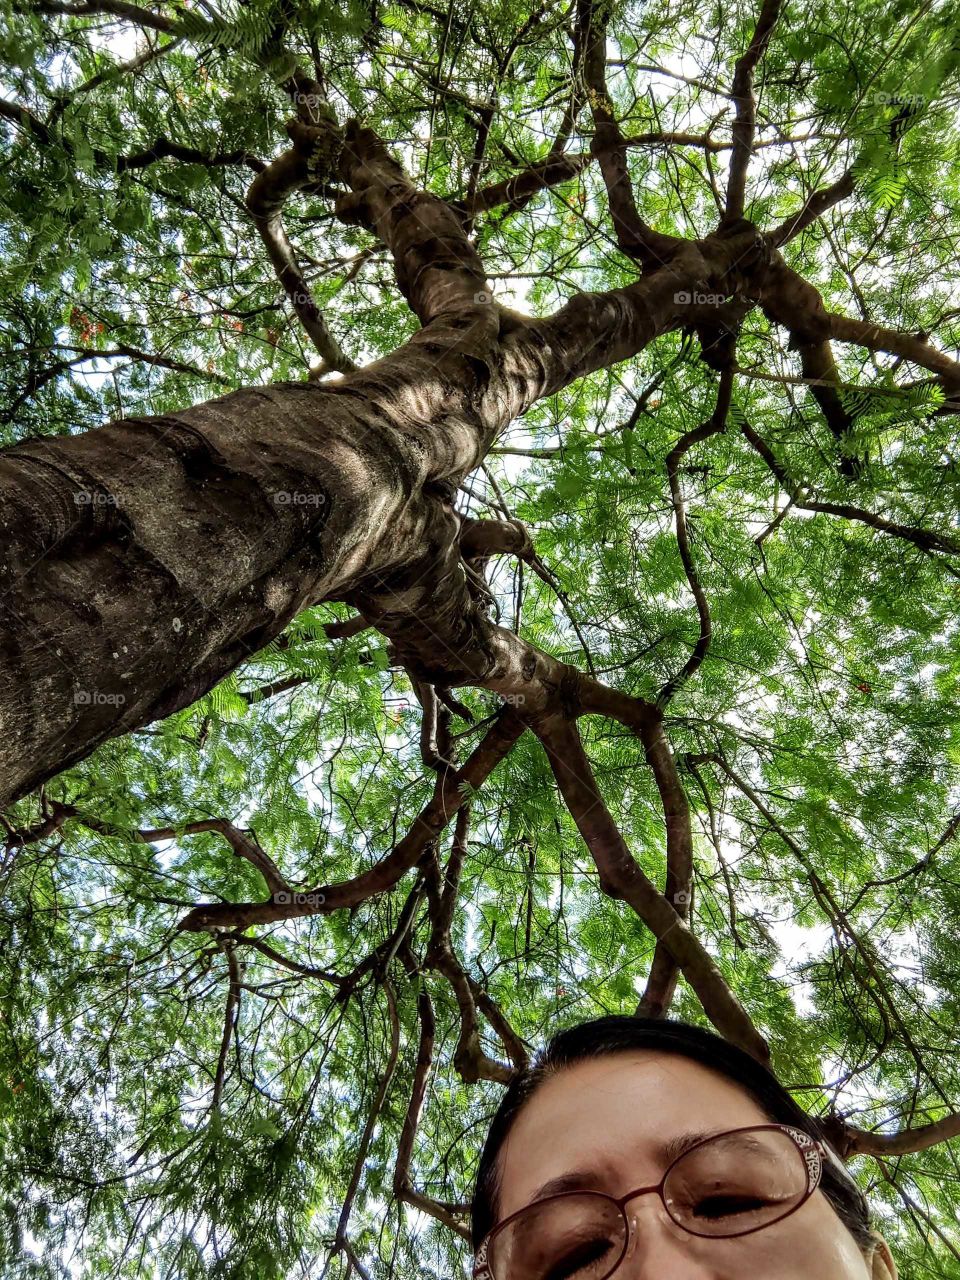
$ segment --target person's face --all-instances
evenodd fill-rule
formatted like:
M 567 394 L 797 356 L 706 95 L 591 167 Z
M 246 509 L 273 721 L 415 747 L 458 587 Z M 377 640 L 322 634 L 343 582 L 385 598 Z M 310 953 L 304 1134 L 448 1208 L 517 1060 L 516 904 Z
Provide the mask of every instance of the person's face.
M 652 1155 L 661 1142 L 691 1131 L 709 1132 L 772 1122 L 749 1095 L 724 1076 L 679 1055 L 648 1050 L 632 1050 L 576 1063 L 543 1082 L 519 1113 L 499 1153 L 501 1176 L 497 1221 L 528 1205 L 544 1182 L 575 1171 L 587 1171 L 583 1186 L 619 1197 L 638 1187 L 658 1184 L 665 1171 Z M 870 1280 L 871 1270 L 857 1244 L 819 1188 L 794 1214 L 757 1232 L 737 1238 L 701 1238 L 689 1234 L 671 1220 L 657 1194 L 642 1195 L 626 1204 L 632 1239 L 613 1280 L 814 1280 Z

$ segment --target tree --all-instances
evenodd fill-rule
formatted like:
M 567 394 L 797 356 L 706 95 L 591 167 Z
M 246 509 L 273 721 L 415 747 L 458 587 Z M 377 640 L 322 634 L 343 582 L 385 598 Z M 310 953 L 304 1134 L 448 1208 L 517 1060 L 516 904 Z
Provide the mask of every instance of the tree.
M 74 1253 L 91 1274 L 205 1276 L 449 1274 L 466 1259 L 465 1201 L 489 1108 L 535 1044 L 558 1024 L 612 1009 L 703 1020 L 778 1069 L 851 1158 L 909 1275 L 957 1277 L 958 991 L 958 448 L 958 31 L 946 8 L 876 3 L 646 8 L 626 3 L 382 3 L 42 0 L 5 9 L 2 318 L 2 798 L 6 811 L 2 1072 L 7 1273 L 64 1275 Z

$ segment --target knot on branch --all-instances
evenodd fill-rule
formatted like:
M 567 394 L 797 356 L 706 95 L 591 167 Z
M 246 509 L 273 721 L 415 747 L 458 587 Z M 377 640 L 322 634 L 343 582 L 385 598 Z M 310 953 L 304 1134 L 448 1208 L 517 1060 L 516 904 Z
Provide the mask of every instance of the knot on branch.
M 576 720 L 582 711 L 582 703 L 580 695 L 581 679 L 580 672 L 575 668 L 569 667 L 563 672 L 558 689 L 558 700 L 563 714 L 567 719 Z
M 453 507 L 459 492 L 459 485 L 457 481 L 451 478 L 444 478 L 425 482 L 422 489 L 424 496 L 436 498 L 445 505 Z
M 461 554 L 464 559 L 478 559 L 485 560 L 496 554 L 512 554 L 522 559 L 528 559 L 535 553 L 532 539 L 525 525 L 520 520 L 481 520 L 465 518 L 461 523 L 459 541 Z
M 308 124 L 298 119 L 287 121 L 286 129 L 296 152 L 301 156 L 311 177 L 319 181 L 338 176 L 339 160 L 344 144 L 343 134 L 334 117 L 315 124 Z
M 454 1056 L 454 1066 L 464 1083 L 469 1084 L 476 1083 L 485 1076 L 484 1068 L 487 1059 L 475 1030 L 471 1036 L 462 1038 L 457 1047 Z
M 843 1160 L 846 1160 L 853 1150 L 853 1144 L 844 1116 L 838 1112 L 832 1111 L 820 1120 L 820 1125 L 826 1139 Z
M 713 237 L 723 243 L 728 255 L 728 272 L 730 276 L 740 280 L 749 277 L 756 285 L 761 284 L 773 261 L 774 250 L 763 232 L 747 217 L 726 215 L 720 222 Z
M 760 235 L 758 228 L 750 219 L 742 215 L 725 214 L 721 219 L 714 234 L 722 238 L 728 238 L 745 234 L 751 234 Z
M 701 345 L 700 359 L 711 368 L 719 372 L 736 369 L 736 348 L 739 326 L 732 327 L 722 322 L 716 326 L 698 326 L 696 332 Z

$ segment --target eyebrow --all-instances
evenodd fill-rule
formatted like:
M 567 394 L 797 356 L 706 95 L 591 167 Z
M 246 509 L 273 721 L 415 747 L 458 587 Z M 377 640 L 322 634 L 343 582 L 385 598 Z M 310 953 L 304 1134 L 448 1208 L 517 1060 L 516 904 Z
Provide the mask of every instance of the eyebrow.
M 529 1204 L 566 1191 L 595 1189 L 602 1176 L 599 1168 L 593 1167 L 571 1171 L 549 1180 L 540 1186 Z M 698 1143 L 706 1139 L 728 1131 L 726 1128 L 707 1131 L 693 1131 L 678 1135 L 656 1146 L 655 1153 L 665 1168 Z

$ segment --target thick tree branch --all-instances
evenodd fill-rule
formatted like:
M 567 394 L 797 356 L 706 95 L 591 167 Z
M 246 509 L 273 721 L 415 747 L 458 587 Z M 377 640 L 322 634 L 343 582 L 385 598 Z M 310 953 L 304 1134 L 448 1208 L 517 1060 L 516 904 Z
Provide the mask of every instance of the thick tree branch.
M 803 373 L 832 433 L 842 447 L 856 418 L 845 406 L 839 392 L 840 380 L 830 343 L 831 339 L 861 345 L 872 351 L 894 354 L 934 371 L 949 398 L 960 390 L 960 364 L 935 348 L 922 338 L 826 311 L 820 292 L 786 264 L 775 249 L 761 272 L 747 287 L 748 295 L 759 303 L 767 317 L 788 329 L 791 335 L 791 345 L 800 351 Z M 864 460 L 842 454 L 840 471 L 849 478 L 860 474 Z
M 42 796 L 43 803 L 41 807 L 44 815 L 39 822 L 28 828 L 19 830 L 10 826 L 4 818 L 3 822 L 9 831 L 4 844 L 7 852 L 42 840 L 60 830 L 68 819 L 78 816 L 79 810 L 75 805 L 54 801 L 47 802 Z
M 516 520 L 503 521 L 487 519 L 482 520 L 463 518 L 459 538 L 460 552 L 465 560 L 477 559 L 484 560 L 496 554 L 508 554 L 528 559 L 534 555 L 533 544 L 529 532 L 521 522 Z
M 443 199 L 417 189 L 374 132 L 352 120 L 345 125 L 338 161 L 339 175 L 351 190 L 337 200 L 336 213 L 343 222 L 364 224 L 386 244 L 393 254 L 398 285 L 424 326 L 449 309 L 475 308 L 477 303 L 487 301 L 490 295 L 483 265 L 466 236 L 460 219 Z M 298 144 L 324 144 L 325 133 L 302 125 L 293 135 Z
M 512 329 L 490 303 L 461 308 L 441 330 L 435 321 L 392 355 L 329 386 L 291 385 L 249 388 L 160 419 L 126 419 L 84 434 L 22 442 L 0 454 L 3 520 L 19 532 L 15 552 L 0 567 L 5 584 L 0 609 L 19 628 L 35 631 L 29 659 L 51 669 L 28 686 L 56 706 L 55 722 L 19 702 L 12 716 L 31 740 L 4 772 L 3 803 L 17 797 L 116 733 L 129 731 L 188 704 L 283 631 L 301 609 L 321 600 L 345 600 L 416 659 L 430 653 L 435 687 L 496 679 L 498 658 L 464 574 L 453 513 L 430 489 L 435 481 L 469 472 L 504 425 L 536 399 L 594 368 L 632 354 L 679 320 L 676 286 L 708 267 L 695 249 L 686 275 L 658 272 L 628 289 L 577 297 L 557 315 Z M 192 543 L 159 517 L 153 484 L 161 476 L 171 504 L 191 510 L 196 466 L 213 468 L 217 534 L 199 563 Z M 76 598 L 81 620 L 69 632 L 72 644 L 87 643 L 93 598 L 111 653 L 82 670 L 64 646 L 63 600 Z M 115 536 L 124 538 L 126 574 L 134 573 L 136 607 L 129 609 L 103 585 L 116 570 L 106 566 Z M 47 581 L 63 581 L 56 613 L 48 616 L 29 579 L 40 546 Z M 4 680 L 21 684 L 27 657 L 17 646 L 3 650 Z M 249 525 L 252 500 L 267 523 L 252 541 Z M 57 760 L 47 759 L 38 739 L 48 733 Z M 144 662 L 163 634 L 158 661 Z M 66 705 L 73 724 L 68 734 L 61 718 Z M 92 488 L 106 501 L 83 501 Z M 109 698 L 75 692 L 106 689 Z
M 370 624 L 360 613 L 343 621 L 338 621 L 325 624 L 324 629 L 328 637 L 334 639 L 347 638 L 360 633 L 369 628 Z
M 732 130 L 734 146 L 730 164 L 726 203 L 726 219 L 742 217 L 744 211 L 746 178 L 752 152 L 756 123 L 756 103 L 754 95 L 754 72 L 765 52 L 782 7 L 782 0 L 764 0 L 749 47 L 736 64 L 731 93 L 735 101 L 736 115 Z
M 412 688 L 421 706 L 420 751 L 422 762 L 427 769 L 441 770 L 451 766 L 452 762 L 447 760 L 438 749 L 438 701 L 436 693 L 432 685 L 417 679 L 415 675 L 410 675 Z
M 859 1128 L 838 1117 L 839 1122 L 827 1127 L 830 1140 L 844 1159 L 857 1155 L 871 1155 L 883 1158 L 891 1158 L 930 1149 L 934 1146 L 960 1137 L 960 1112 L 954 1111 L 931 1123 L 890 1133 L 875 1132 Z
M 642 735 L 646 759 L 652 770 L 664 811 L 667 859 L 664 895 L 682 921 L 692 917 L 693 901 L 693 843 L 689 803 L 672 752 L 661 723 L 657 721 L 646 725 Z M 661 1017 L 668 1012 L 673 999 L 680 968 L 678 957 L 663 938 L 658 938 L 645 990 L 636 1012 L 642 1016 Z
M 711 956 L 693 934 L 670 902 L 656 889 L 637 864 L 626 845 L 601 796 L 575 724 L 560 717 L 550 717 L 533 727 L 543 744 L 564 799 L 598 868 L 602 892 L 627 902 L 669 950 L 691 987 L 695 990 L 708 1017 L 723 1035 L 763 1062 L 769 1062 L 769 1048 L 729 986 Z
M 40 13 L 77 17 L 101 14 L 122 18 L 144 27 L 162 32 L 172 32 L 176 26 L 176 20 L 124 0 L 54 0 L 35 0 L 35 7 Z
M 765 233 L 765 237 L 772 248 L 780 248 L 798 235 L 831 208 L 844 199 L 852 195 L 855 189 L 855 181 L 852 169 L 848 169 L 844 174 L 829 186 L 813 192 L 797 212 L 786 219 L 776 227 Z
M 618 245 L 623 252 L 637 259 L 645 271 L 669 261 L 682 243 L 678 238 L 657 232 L 643 220 L 637 208 L 627 163 L 625 143 L 606 86 L 606 26 L 608 11 L 604 0 L 578 0 L 577 25 L 584 51 L 583 70 L 596 129 L 590 153 L 597 157 L 608 195 L 610 211 Z
M 871 351 L 893 354 L 938 374 L 943 385 L 950 392 L 960 391 L 960 363 L 930 344 L 926 339 L 865 321 L 825 311 L 829 333 L 836 340 L 862 346 Z
M 821 410 L 828 427 L 842 449 L 855 422 L 855 417 L 845 407 L 839 391 L 840 378 L 830 341 L 816 343 L 798 343 L 803 377 L 808 380 L 811 393 Z M 864 460 L 841 453 L 839 468 L 841 474 L 853 479 L 861 473 Z
M 831 339 L 862 346 L 872 351 L 893 354 L 936 373 L 948 391 L 960 390 L 960 364 L 920 337 L 828 311 L 818 290 L 786 264 L 779 252 L 773 251 L 760 273 L 747 283 L 747 294 L 759 304 L 770 319 L 788 329 L 797 344 L 816 344 Z

